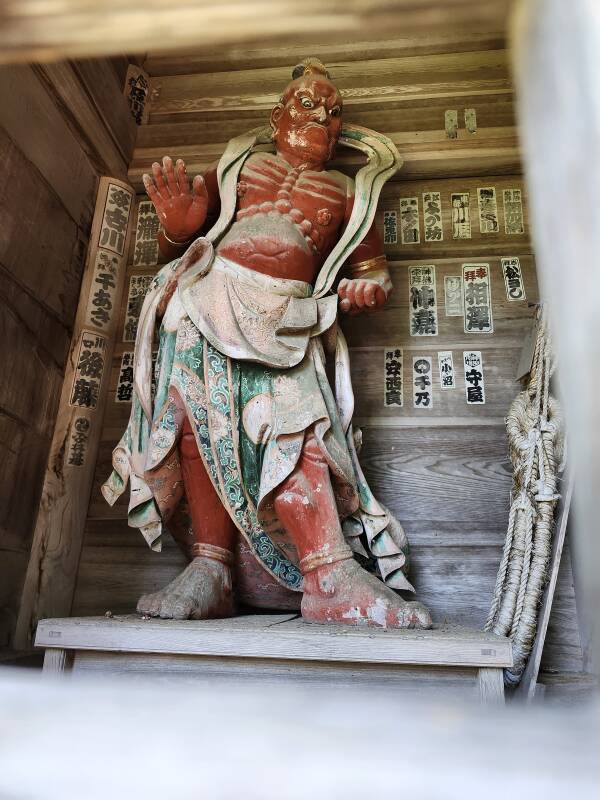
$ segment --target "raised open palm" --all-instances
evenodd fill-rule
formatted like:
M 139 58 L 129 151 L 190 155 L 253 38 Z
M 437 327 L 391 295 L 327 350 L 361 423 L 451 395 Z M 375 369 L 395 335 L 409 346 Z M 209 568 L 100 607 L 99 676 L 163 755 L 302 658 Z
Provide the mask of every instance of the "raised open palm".
M 180 159 L 174 164 L 170 156 L 164 156 L 162 168 L 158 161 L 152 164 L 152 176 L 144 173 L 143 181 L 147 194 L 153 203 L 161 223 L 169 239 L 178 242 L 188 242 L 205 222 L 208 202 L 208 197 L 204 179 L 199 174 L 194 177 L 191 189 L 184 162 Z

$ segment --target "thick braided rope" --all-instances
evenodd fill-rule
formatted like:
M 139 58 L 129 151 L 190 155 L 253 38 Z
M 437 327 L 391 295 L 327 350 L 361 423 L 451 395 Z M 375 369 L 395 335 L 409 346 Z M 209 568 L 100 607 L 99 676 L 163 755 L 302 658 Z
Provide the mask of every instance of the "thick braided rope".
M 513 644 L 514 667 L 504 673 L 507 684 L 518 684 L 530 653 L 536 631 L 539 605 L 546 581 L 551 549 L 556 500 L 558 466 L 563 454 L 562 418 L 558 404 L 550 394 L 550 379 L 554 369 L 546 316 L 543 310 L 538 315 L 538 330 L 529 382 L 526 390 L 520 393 L 511 406 L 506 420 L 509 443 L 509 453 L 513 469 L 513 490 L 506 537 L 495 586 L 493 598 L 485 629 L 510 637 Z
M 547 579 L 554 525 L 554 512 L 556 503 L 557 471 L 554 453 L 554 432 L 550 429 L 543 434 L 541 459 L 546 463 L 544 469 L 546 477 L 545 485 L 540 482 L 540 490 L 544 490 L 544 495 L 536 498 L 538 511 L 535 528 L 534 548 L 531 557 L 530 576 L 524 598 L 524 602 L 519 622 L 512 633 L 514 666 L 507 674 L 508 683 L 517 683 L 527 662 L 535 638 L 539 605 Z
M 533 546 L 533 530 L 534 526 L 533 519 L 533 507 L 527 518 L 525 528 L 523 562 L 519 587 L 515 605 L 515 609 L 512 624 L 509 635 L 511 639 L 515 636 L 519 622 L 521 618 L 530 573 L 531 561 L 531 557 Z
M 531 434 L 533 421 L 529 412 L 529 397 L 527 392 L 521 392 L 513 402 L 507 418 L 507 427 L 509 434 L 509 452 L 513 468 L 513 498 L 509 514 L 508 529 L 501 562 L 497 578 L 491 609 L 484 630 L 492 630 L 505 636 L 508 632 L 512 615 L 510 603 L 511 595 L 507 596 L 505 589 L 507 585 L 514 585 L 515 578 L 514 574 L 518 567 L 512 551 L 520 549 L 520 535 L 516 537 L 515 531 L 521 530 L 523 515 L 530 517 L 530 502 L 524 489 L 526 474 L 530 471 L 533 455 Z M 499 617 L 510 621 L 497 624 Z M 508 579 L 509 568 L 511 575 Z
M 517 507 L 514 502 L 510 508 L 508 525 L 501 563 L 498 571 L 492 604 L 484 628 L 485 631 L 491 631 L 497 618 L 503 589 L 505 583 L 506 577 L 514 535 L 515 523 L 515 519 L 517 511 Z
M 508 635 L 512 625 L 522 573 L 526 531 L 529 526 L 530 514 L 527 509 L 518 509 L 515 520 L 515 529 L 508 566 L 506 578 L 502 591 L 497 617 L 493 627 L 493 632 L 499 635 Z
M 508 530 L 501 563 L 499 570 L 491 609 L 485 628 L 506 636 L 512 626 L 517 589 L 521 578 L 522 562 L 515 555 L 522 552 L 524 539 L 523 531 L 524 525 L 528 532 L 532 523 L 532 512 L 531 503 L 525 489 L 528 478 L 532 470 L 535 451 L 535 440 L 532 435 L 534 419 L 530 411 L 530 400 L 528 392 L 521 392 L 513 402 L 507 418 L 507 427 L 509 434 L 509 451 L 513 467 L 513 500 L 509 514 Z

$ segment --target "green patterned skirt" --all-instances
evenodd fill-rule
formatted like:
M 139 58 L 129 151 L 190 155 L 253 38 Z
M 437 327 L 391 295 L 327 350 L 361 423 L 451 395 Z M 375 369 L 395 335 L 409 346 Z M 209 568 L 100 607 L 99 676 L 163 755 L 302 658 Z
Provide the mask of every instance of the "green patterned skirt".
M 187 315 L 181 318 L 176 331 L 160 330 L 152 422 L 147 419 L 135 393 L 129 425 L 113 454 L 113 472 L 102 488 L 104 496 L 112 505 L 131 481 L 128 524 L 139 529 L 152 549 L 160 550 L 163 527 L 176 519 L 185 499 L 178 445 L 182 422 L 179 410 L 182 401 L 204 465 L 221 500 L 260 563 L 282 585 L 298 592 L 303 588 L 295 545 L 278 521 L 273 505 L 273 491 L 289 476 L 298 462 L 307 430 L 312 430 L 328 463 L 334 493 L 346 538 L 355 555 L 393 588 L 413 590 L 406 578 L 408 545 L 400 524 L 374 497 L 362 473 L 355 450 L 352 426 L 345 434 L 326 372 L 322 346 L 319 337 L 311 339 L 304 359 L 294 368 L 280 369 L 226 357 L 206 340 Z

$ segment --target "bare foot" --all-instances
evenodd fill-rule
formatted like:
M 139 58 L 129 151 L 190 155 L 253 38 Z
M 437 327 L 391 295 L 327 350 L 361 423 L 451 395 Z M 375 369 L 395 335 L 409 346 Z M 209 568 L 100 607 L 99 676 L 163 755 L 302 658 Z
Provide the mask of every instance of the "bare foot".
M 407 602 L 373 575 L 362 569 L 358 563 L 351 559 L 318 568 L 304 576 L 304 591 L 301 608 L 303 618 L 309 622 L 322 623 L 332 622 L 350 625 L 362 625 L 379 627 L 408 628 L 430 628 L 432 624 L 430 614 L 425 606 L 417 602 Z
M 230 617 L 234 615 L 234 601 L 232 588 L 230 567 L 218 561 L 199 556 L 192 561 L 183 572 L 163 589 L 155 593 L 144 595 L 138 600 L 137 613 L 167 619 L 206 619 Z

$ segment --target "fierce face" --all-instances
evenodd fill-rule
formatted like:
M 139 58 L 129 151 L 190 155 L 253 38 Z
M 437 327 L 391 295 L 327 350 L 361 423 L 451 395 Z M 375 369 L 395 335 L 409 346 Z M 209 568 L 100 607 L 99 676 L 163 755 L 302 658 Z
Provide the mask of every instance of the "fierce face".
M 337 89 L 325 76 L 313 73 L 302 76 L 288 85 L 280 103 L 276 105 L 271 114 L 271 125 L 278 153 L 294 165 L 306 164 L 314 168 L 321 168 L 332 156 L 341 131 L 342 99 Z

